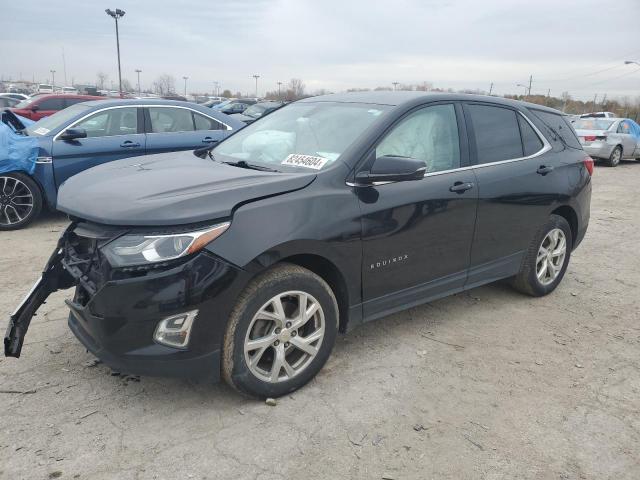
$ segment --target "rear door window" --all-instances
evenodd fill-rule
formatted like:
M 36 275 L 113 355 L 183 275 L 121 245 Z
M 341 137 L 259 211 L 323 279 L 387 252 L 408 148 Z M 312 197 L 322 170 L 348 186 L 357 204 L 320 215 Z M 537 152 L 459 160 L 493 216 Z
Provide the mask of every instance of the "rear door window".
M 469 119 L 473 127 L 477 153 L 477 163 L 482 164 L 519 158 L 524 157 L 519 125 L 516 112 L 510 109 L 494 106 L 474 104 L 464 106 L 469 115 Z
M 149 114 L 151 122 L 151 132 L 156 133 L 176 132 L 195 131 L 194 122 L 191 110 L 183 108 L 159 107 L 148 107 Z
M 225 130 L 225 126 L 219 122 L 215 120 L 200 114 L 193 112 L 194 121 L 196 130 Z

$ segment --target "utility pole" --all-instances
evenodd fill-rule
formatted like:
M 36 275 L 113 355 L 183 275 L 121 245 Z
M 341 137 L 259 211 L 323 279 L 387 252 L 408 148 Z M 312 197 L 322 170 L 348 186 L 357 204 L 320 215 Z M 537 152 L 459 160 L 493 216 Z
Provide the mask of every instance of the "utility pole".
M 256 74 L 252 75 L 252 76 L 255 80 L 255 97 L 258 98 L 258 78 L 260 78 L 260 75 Z
M 394 87 L 394 91 L 396 91 L 397 87 L 397 85 L 400 83 L 396 81 L 397 82 L 392 82 L 392 83 Z
M 110 9 L 106 9 L 105 12 L 115 20 L 116 33 L 117 47 L 118 73 L 119 81 L 119 89 L 120 97 L 122 97 L 122 89 L 121 66 L 120 55 L 119 40 L 118 19 L 123 17 L 125 15 L 125 11 L 118 9 L 114 11 Z
M 67 81 L 66 63 L 65 56 L 64 47 L 62 47 L 62 56 L 63 66 L 64 82 L 64 86 L 68 86 Z
M 138 91 L 139 97 L 141 94 L 141 88 L 140 77 L 140 73 L 143 71 L 140 69 L 135 69 L 135 71 L 137 74 Z
M 547 98 L 551 97 L 550 96 L 550 88 L 548 89 Z
M 183 76 L 184 84 L 184 95 L 186 98 L 187 94 L 187 80 L 190 78 L 187 76 Z
M 528 89 L 528 96 L 531 96 L 532 80 L 532 75 L 530 75 L 530 77 Z
M 54 70 L 50 70 L 50 72 L 52 75 L 52 87 L 56 88 L 55 87 L 55 75 L 56 71 Z
M 213 84 L 214 88 L 215 96 L 219 96 L 219 83 L 218 81 L 214 81 Z
M 280 81 L 277 82 L 278 88 L 278 98 L 280 101 L 281 97 L 281 88 L 282 82 Z
M 494 84 L 495 83 L 491 82 L 490 87 L 489 94 L 487 95 L 491 96 L 492 92 L 492 91 Z
M 595 112 L 597 110 L 596 103 L 597 98 L 598 94 L 597 93 L 594 95 L 593 106 L 593 111 Z

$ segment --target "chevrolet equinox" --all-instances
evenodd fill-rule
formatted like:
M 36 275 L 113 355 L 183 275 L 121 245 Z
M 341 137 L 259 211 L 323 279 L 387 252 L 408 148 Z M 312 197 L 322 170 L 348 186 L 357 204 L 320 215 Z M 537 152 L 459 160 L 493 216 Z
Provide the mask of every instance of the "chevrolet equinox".
M 572 252 L 584 237 L 589 219 L 593 162 L 582 149 L 569 122 L 560 112 L 536 105 L 484 96 L 411 92 L 368 92 L 315 97 L 293 103 L 250 125 L 217 144 L 192 152 L 168 153 L 109 162 L 69 178 L 60 188 L 57 207 L 71 218 L 39 280 L 13 314 L 4 340 L 6 356 L 18 357 L 32 316 L 52 291 L 74 287 L 68 323 L 82 345 L 115 370 L 134 374 L 205 377 L 217 382 L 222 377 L 239 391 L 259 397 L 284 395 L 306 384 L 326 363 L 338 334 L 385 315 L 501 279 L 508 279 L 517 290 L 536 297 L 551 293 L 563 278 Z

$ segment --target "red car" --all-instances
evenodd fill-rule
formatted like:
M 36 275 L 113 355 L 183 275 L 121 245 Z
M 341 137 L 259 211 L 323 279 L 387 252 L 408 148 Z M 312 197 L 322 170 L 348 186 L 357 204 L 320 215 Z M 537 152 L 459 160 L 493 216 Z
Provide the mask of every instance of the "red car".
M 107 97 L 83 95 L 57 94 L 39 94 L 31 97 L 19 103 L 9 110 L 17 115 L 28 118 L 35 121 L 53 114 L 60 110 L 77 103 L 95 100 L 103 100 Z

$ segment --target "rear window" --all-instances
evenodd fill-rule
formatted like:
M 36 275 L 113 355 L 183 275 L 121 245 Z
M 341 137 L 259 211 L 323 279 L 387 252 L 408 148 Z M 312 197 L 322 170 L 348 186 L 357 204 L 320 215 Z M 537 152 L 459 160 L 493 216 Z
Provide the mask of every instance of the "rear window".
M 573 125 L 575 129 L 586 130 L 605 130 L 609 129 L 614 122 L 610 120 L 591 118 L 578 119 Z
M 569 120 L 565 116 L 549 112 L 533 109 L 530 110 L 546 125 L 551 129 L 554 136 L 557 135 L 561 138 L 566 145 L 572 148 L 582 149 L 582 147 Z

